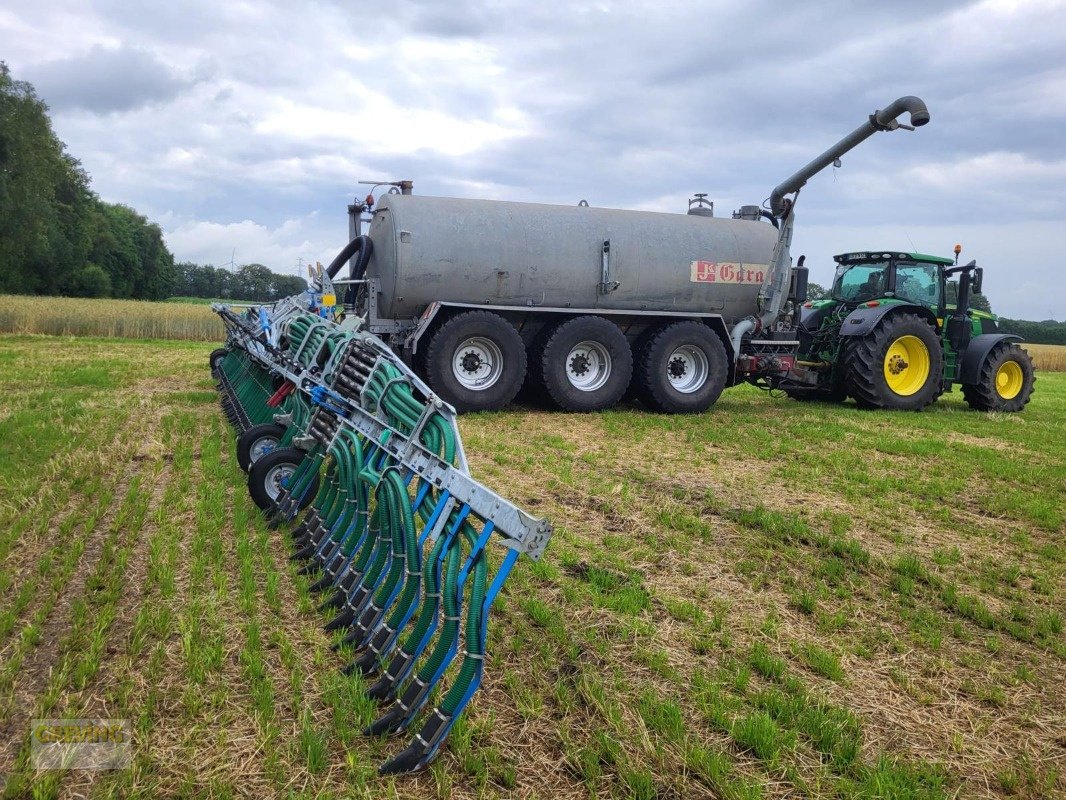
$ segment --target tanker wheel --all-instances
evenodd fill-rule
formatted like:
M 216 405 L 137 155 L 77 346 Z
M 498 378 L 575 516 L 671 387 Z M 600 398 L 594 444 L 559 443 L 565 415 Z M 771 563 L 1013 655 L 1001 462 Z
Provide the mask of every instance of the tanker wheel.
M 1018 345 L 1004 341 L 995 345 L 986 357 L 981 367 L 977 384 L 963 385 L 962 389 L 965 400 L 972 409 L 983 411 L 1020 412 L 1030 400 L 1036 379 L 1030 355 Z
M 248 489 L 252 500 L 261 510 L 269 510 L 274 506 L 283 488 L 283 483 L 294 474 L 305 456 L 304 452 L 293 448 L 279 448 L 266 453 L 252 465 L 248 475 Z M 316 474 L 310 487 L 301 500 L 300 509 L 304 508 L 312 502 L 317 491 L 319 478 Z
M 883 317 L 871 332 L 846 348 L 846 381 L 849 392 L 860 407 L 894 410 L 921 410 L 936 400 L 942 392 L 943 357 L 940 340 L 932 326 L 923 318 L 915 314 L 900 312 Z
M 617 325 L 601 317 L 589 315 L 570 319 L 554 327 L 545 340 L 536 369 L 539 381 L 551 403 L 563 410 L 579 412 L 598 411 L 614 406 L 621 398 L 630 382 L 633 371 L 633 357 L 628 341 Z
M 248 472 L 252 465 L 263 456 L 277 447 L 286 430 L 284 426 L 274 423 L 265 423 L 253 426 L 238 437 L 236 451 L 238 463 L 243 471 Z
M 229 350 L 225 348 L 219 348 L 212 351 L 209 357 L 209 361 L 211 372 L 214 374 L 220 370 L 222 363 L 229 354 Z
M 459 314 L 443 323 L 432 336 L 425 352 L 425 379 L 434 392 L 461 412 L 501 409 L 511 402 L 521 387 L 526 371 L 526 351 L 521 338 L 514 326 L 497 314 L 485 311 L 470 311 Z
M 719 397 L 725 386 L 728 375 L 728 362 L 723 342 L 707 325 L 694 321 L 681 321 L 664 326 L 648 338 L 638 354 L 636 369 L 636 395 L 650 410 L 667 413 L 699 413 L 707 410 Z

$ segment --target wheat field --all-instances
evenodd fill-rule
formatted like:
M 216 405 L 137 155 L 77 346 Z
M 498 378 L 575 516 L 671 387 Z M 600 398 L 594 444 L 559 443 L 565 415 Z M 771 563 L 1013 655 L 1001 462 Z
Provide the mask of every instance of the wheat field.
M 100 336 L 141 339 L 169 339 L 203 341 L 221 341 L 224 333 L 220 320 L 208 305 L 130 300 L 0 295 L 0 333 L 57 335 L 62 336 Z

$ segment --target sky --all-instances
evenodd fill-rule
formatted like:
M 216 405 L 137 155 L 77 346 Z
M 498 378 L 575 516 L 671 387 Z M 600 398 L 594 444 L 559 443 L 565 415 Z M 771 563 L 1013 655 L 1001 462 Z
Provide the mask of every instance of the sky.
M 692 193 L 705 191 L 721 217 L 744 204 L 761 204 L 779 182 L 898 96 L 915 94 L 927 102 L 933 121 L 922 129 L 877 134 L 807 184 L 797 205 L 793 255 L 806 254 L 813 282 L 830 283 L 835 252 L 885 248 L 949 255 L 956 242 L 985 269 L 985 290 L 996 312 L 1014 318 L 1066 320 L 1066 276 L 1058 249 L 1066 229 L 1066 0 L 771 2 L 764 0 L 542 3 L 394 0 L 390 2 L 33 0 L 7 0 L 0 9 L 0 58 L 48 102 L 57 134 L 82 163 L 103 200 L 128 204 L 161 225 L 176 260 L 219 264 L 260 262 L 279 272 L 297 273 L 299 260 L 328 262 L 347 241 L 347 204 L 367 191 L 357 181 L 411 179 L 419 194 L 683 212 Z

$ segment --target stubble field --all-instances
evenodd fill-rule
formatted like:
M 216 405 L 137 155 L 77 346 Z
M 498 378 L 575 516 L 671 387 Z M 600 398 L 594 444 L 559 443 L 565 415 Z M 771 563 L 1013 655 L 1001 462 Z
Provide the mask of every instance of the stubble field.
M 473 475 L 557 526 L 542 562 L 521 561 L 493 611 L 485 685 L 434 767 L 416 777 L 381 780 L 374 768 L 403 744 L 359 734 L 376 712 L 357 679 L 343 677 L 304 577 L 294 574 L 281 533 L 267 530 L 247 496 L 207 367 L 210 344 L 177 342 L 0 336 L 0 764 L 6 797 L 123 797 L 127 796 L 821 798 L 1049 797 L 1066 793 L 1066 638 L 1063 634 L 1066 502 L 1066 374 L 1040 373 L 1033 402 L 1022 415 L 970 413 L 955 392 L 923 414 L 863 413 L 854 407 L 796 403 L 744 388 L 728 391 L 711 414 L 670 418 L 627 408 L 596 415 L 562 415 L 527 408 L 461 419 Z M 130 770 L 34 773 L 29 763 L 28 723 L 34 717 L 105 717 L 131 720 L 135 755 Z

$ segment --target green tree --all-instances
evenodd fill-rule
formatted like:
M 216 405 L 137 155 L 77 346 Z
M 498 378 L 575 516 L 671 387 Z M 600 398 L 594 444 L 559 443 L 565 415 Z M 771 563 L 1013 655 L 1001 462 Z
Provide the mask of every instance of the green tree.
M 807 300 L 812 301 L 823 299 L 829 296 L 828 291 L 821 285 L 813 282 L 809 282 L 807 292 Z
M 173 258 L 163 240 L 161 229 L 128 207 L 102 203 L 92 191 L 89 177 L 53 132 L 46 107 L 29 83 L 14 80 L 7 65 L 0 61 L 0 291 L 40 294 L 66 293 L 81 296 L 99 296 L 102 291 L 120 297 L 159 299 L 169 295 L 175 280 Z

